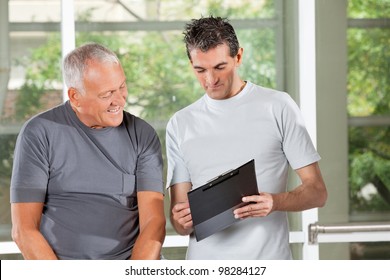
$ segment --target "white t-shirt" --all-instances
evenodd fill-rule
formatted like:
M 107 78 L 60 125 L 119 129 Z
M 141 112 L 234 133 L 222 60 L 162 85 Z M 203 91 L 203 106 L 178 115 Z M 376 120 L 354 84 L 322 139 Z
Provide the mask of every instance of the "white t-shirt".
M 296 170 L 321 159 L 313 145 L 306 129 L 299 108 L 287 93 L 261 87 L 248 82 L 242 92 L 231 98 L 224 100 L 213 100 L 206 94 L 196 102 L 176 113 L 168 122 L 166 139 L 168 162 L 167 187 L 180 182 L 191 182 L 194 189 L 227 170 L 235 168 L 254 158 L 259 192 L 279 193 L 286 191 L 289 165 Z M 187 259 L 291 259 L 287 216 L 286 212 L 273 212 L 268 217 L 244 219 L 226 229 L 198 242 L 191 235 L 187 255 Z

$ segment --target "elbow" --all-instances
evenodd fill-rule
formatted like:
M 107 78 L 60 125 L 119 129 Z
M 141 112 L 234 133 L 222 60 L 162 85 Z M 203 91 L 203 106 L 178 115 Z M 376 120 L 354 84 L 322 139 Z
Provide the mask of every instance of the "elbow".
M 166 233 L 166 221 L 164 216 L 164 219 L 161 221 L 160 226 L 160 231 L 162 234 L 161 239 L 161 243 L 163 244 L 165 239 Z
M 161 245 L 163 244 L 165 239 L 166 233 L 166 221 L 165 216 L 161 216 L 156 223 L 157 225 L 158 238 L 161 243 Z
M 142 231 L 146 230 L 152 232 L 155 236 L 155 240 L 159 241 L 161 244 L 162 245 L 165 239 L 166 233 L 166 220 L 164 216 L 157 217 L 153 220 L 151 220 L 147 227 L 145 227 Z
M 11 237 L 12 239 L 16 244 L 20 249 L 20 247 L 22 236 L 23 234 L 21 232 L 19 228 L 13 225 L 12 228 L 11 233 Z
M 326 197 L 321 200 L 319 202 L 318 208 L 323 208 L 326 204 L 327 198 Z
M 325 185 L 323 189 L 320 193 L 318 197 L 318 207 L 321 208 L 325 206 L 328 198 L 328 193 L 325 187 Z
M 18 229 L 14 226 L 12 226 L 11 235 L 12 240 L 17 243 L 19 241 L 20 237 L 20 233 Z

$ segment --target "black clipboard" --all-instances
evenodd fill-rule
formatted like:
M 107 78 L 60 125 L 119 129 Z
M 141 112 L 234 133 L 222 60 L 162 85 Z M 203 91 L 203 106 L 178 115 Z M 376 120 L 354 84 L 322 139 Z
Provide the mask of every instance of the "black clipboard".
M 213 179 L 200 187 L 188 192 L 188 196 L 192 218 L 196 240 L 199 241 L 215 233 L 228 227 L 238 221 L 233 214 L 234 209 L 241 207 L 247 204 L 242 202 L 242 197 L 257 194 L 259 193 L 257 183 L 254 160 L 253 159 L 248 162 L 235 169 L 226 172 Z

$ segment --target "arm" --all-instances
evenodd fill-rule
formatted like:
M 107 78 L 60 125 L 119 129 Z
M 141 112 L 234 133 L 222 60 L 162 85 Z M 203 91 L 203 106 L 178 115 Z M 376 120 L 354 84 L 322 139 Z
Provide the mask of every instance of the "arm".
M 171 210 L 170 219 L 173 226 L 177 233 L 181 235 L 189 235 L 193 230 L 193 226 L 192 219 L 189 206 L 187 193 L 191 190 L 192 184 L 188 182 L 180 183 L 175 184 L 170 187 L 170 196 L 171 204 L 170 208 Z
M 273 195 L 274 204 L 273 211 L 301 211 L 317 207 L 322 207 L 325 205 L 327 198 L 327 192 L 325 184 L 322 177 L 318 163 L 317 162 L 296 170 L 296 174 L 297 173 L 301 180 L 302 184 L 297 187 L 293 190 L 289 192 L 278 194 Z
M 163 194 L 161 193 L 150 191 L 141 191 L 137 193 L 139 213 L 140 232 L 133 249 L 131 259 L 160 259 L 161 248 L 165 237 L 165 220 L 163 202 Z
M 43 206 L 43 203 L 12 203 L 11 206 L 12 228 L 12 237 L 15 242 L 21 251 L 22 254 L 25 259 L 31 259 L 50 260 L 57 259 L 57 257 L 44 237 L 39 230 Z
M 235 210 L 236 218 L 257 217 L 261 217 L 266 216 L 275 211 L 301 211 L 317 207 L 323 207 L 327 199 L 327 190 L 320 171 L 318 163 L 317 162 L 296 170 L 296 172 L 300 178 L 302 183 L 294 189 L 292 191 L 274 194 L 266 193 L 260 193 L 259 195 L 244 197 L 243 202 L 251 202 L 253 203 Z

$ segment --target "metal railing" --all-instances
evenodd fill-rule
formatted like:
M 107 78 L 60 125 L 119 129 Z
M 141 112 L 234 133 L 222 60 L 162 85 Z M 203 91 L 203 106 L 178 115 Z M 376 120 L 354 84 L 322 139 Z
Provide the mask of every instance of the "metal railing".
M 361 222 L 357 223 L 344 223 L 321 225 L 317 223 L 310 224 L 308 230 L 309 235 L 308 240 L 309 244 L 318 244 L 318 234 L 349 234 L 364 233 L 367 235 L 370 233 L 378 233 L 382 232 L 382 236 L 371 238 L 366 238 L 366 239 L 359 237 L 353 240 L 349 237 L 343 240 L 333 241 L 332 239 L 324 242 L 342 242 L 365 241 L 390 241 L 390 222 L 384 222 L 366 223 Z M 185 247 L 188 243 L 188 237 L 174 235 L 170 236 L 168 235 L 165 240 L 163 247 Z M 16 254 L 21 252 L 13 241 L 7 242 L 0 242 L 0 254 Z M 294 232 L 290 232 L 290 239 L 299 236 L 291 235 Z M 304 242 L 304 238 L 303 236 L 301 241 Z
M 342 233 L 351 233 L 366 232 L 364 233 L 373 232 L 390 232 L 390 222 L 383 222 L 367 223 L 357 222 L 355 223 L 350 223 L 321 225 L 317 223 L 311 224 L 309 226 L 309 244 L 318 244 L 318 234 Z

